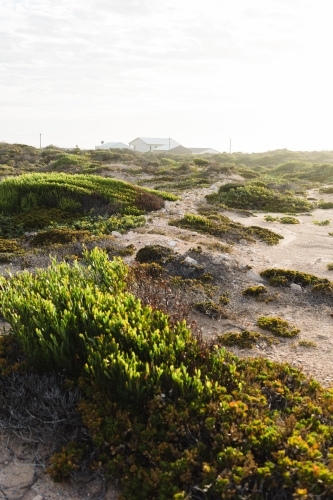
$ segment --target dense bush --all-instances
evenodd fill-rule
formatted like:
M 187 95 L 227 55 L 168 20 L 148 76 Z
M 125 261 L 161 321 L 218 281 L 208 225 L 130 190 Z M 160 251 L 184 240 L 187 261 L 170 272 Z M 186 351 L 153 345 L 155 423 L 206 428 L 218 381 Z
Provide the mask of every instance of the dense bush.
M 241 360 L 216 346 L 208 345 L 193 337 L 184 323 L 171 324 L 166 315 L 141 304 L 139 300 L 126 291 L 126 268 L 120 260 L 109 262 L 105 254 L 96 249 L 91 253 L 86 253 L 81 264 L 70 265 L 53 263 L 46 271 L 38 270 L 35 275 L 25 272 L 6 279 L 0 277 L 0 300 L 3 316 L 11 324 L 12 332 L 0 346 L 0 361 L 7 363 L 11 339 L 16 339 L 32 364 L 40 370 L 66 370 L 67 375 L 78 376 L 83 398 L 79 404 L 83 420 L 95 443 L 94 468 L 99 462 L 113 478 L 119 477 L 122 485 L 121 498 L 128 500 L 165 500 L 206 499 L 253 500 L 333 498 L 333 476 L 330 465 L 333 454 L 333 428 L 331 422 L 333 407 L 333 394 L 286 364 L 279 364 L 263 359 Z M 81 453 L 80 443 L 71 443 L 52 458 L 50 472 L 57 480 L 67 475 L 71 460 L 75 470 L 79 467 Z M 251 342 L 260 338 L 251 334 L 242 339 Z
M 156 198 L 160 197 L 163 204 L 163 198 L 171 200 L 176 199 L 172 195 L 141 189 L 122 181 L 89 175 L 51 174 L 31 174 L 3 180 L 0 184 L 0 210 L 5 214 L 13 214 L 39 207 L 48 208 L 63 208 L 73 210 L 73 203 L 76 203 L 76 211 L 83 210 L 88 197 L 95 200 L 99 209 L 101 202 L 110 205 L 111 213 L 114 213 L 114 203 L 120 213 L 138 215 L 146 211 L 136 206 L 136 200 L 144 204 L 144 193 L 152 193 L 156 204 Z M 89 206 L 90 210 L 94 207 Z
M 291 195 L 285 195 L 268 188 L 256 185 L 254 183 L 233 188 L 226 190 L 220 189 L 217 194 L 207 195 L 207 201 L 211 203 L 222 203 L 232 208 L 239 208 L 251 210 L 262 210 L 272 212 L 295 212 L 308 211 L 313 207 L 307 200 Z

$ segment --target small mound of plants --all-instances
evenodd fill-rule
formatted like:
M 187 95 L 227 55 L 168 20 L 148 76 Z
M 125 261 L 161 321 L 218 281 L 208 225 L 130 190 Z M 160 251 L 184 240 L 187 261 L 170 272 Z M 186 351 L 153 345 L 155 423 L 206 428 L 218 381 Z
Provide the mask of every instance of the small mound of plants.
M 182 219 L 169 221 L 169 224 L 186 229 L 194 230 L 198 232 L 208 234 L 219 237 L 223 237 L 230 241 L 238 241 L 241 239 L 245 239 L 250 242 L 253 242 L 257 238 L 271 245 L 278 243 L 283 237 L 267 229 L 254 226 L 246 227 L 239 223 L 234 222 L 227 217 L 219 214 L 213 214 L 207 217 L 201 215 L 185 214 Z
M 318 202 L 318 208 L 323 209 L 332 209 L 333 207 L 333 202 L 326 202 L 321 200 L 321 201 Z
M 314 220 L 313 223 L 314 224 L 318 226 L 328 226 L 330 224 L 330 220 L 328 219 L 321 221 Z
M 282 319 L 278 317 L 272 317 L 260 316 L 257 321 L 257 325 L 261 328 L 271 331 L 275 335 L 281 337 L 294 337 L 301 331 L 295 327 L 291 327 L 287 321 Z
M 153 263 L 164 264 L 168 262 L 173 259 L 175 255 L 174 251 L 170 248 L 159 245 L 148 245 L 138 250 L 135 258 L 138 262 L 143 263 Z
M 275 343 L 273 338 L 255 331 L 244 330 L 241 332 L 226 332 L 218 336 L 218 340 L 221 345 L 228 347 L 232 347 L 247 348 L 252 349 L 261 339 L 269 344 Z
M 229 317 L 225 310 L 221 305 L 216 303 L 212 301 L 206 301 L 202 302 L 197 302 L 193 304 L 193 309 L 214 319 L 225 318 Z
M 51 229 L 40 232 L 31 239 L 30 244 L 37 247 L 50 246 L 57 244 L 63 244 L 75 242 L 81 242 L 87 240 L 92 234 L 88 231 L 79 230 L 59 229 Z
M 243 296 L 248 297 L 259 299 L 262 299 L 268 292 L 267 288 L 263 285 L 254 285 L 243 290 L 242 293 Z
M 126 289 L 128 269 L 119 258 L 111 262 L 100 249 L 85 253 L 81 263 L 52 263 L 49 269 L 18 273 L 6 279 L 0 276 L 0 295 L 1 313 L 11 326 L 9 334 L 0 338 L 0 367 L 5 367 L 5 371 L 31 369 L 40 373 L 63 372 L 68 379 L 67 384 L 80 387 L 81 397 L 78 407 L 85 429 L 95 444 L 92 467 L 121 482 L 123 500 L 184 500 L 188 499 L 265 500 L 333 497 L 333 474 L 331 468 L 333 453 L 333 393 L 291 366 L 262 359 L 240 359 L 214 343 L 208 344 L 193 335 L 184 322 L 171 322 L 167 315 L 142 303 Z M 49 471 L 56 480 L 80 469 L 82 443 L 71 440 L 52 458 Z M 15 344 L 21 351 L 25 361 L 17 358 Z
M 23 252 L 23 250 L 17 241 L 13 239 L 10 239 L 0 238 L 0 254 L 7 253 L 19 253 Z
M 279 222 L 283 224 L 298 224 L 300 223 L 298 219 L 294 217 L 290 216 L 284 216 L 279 219 Z
M 226 191 L 220 188 L 217 194 L 212 194 L 206 196 L 208 202 L 213 204 L 218 203 L 222 203 L 231 208 L 251 210 L 261 210 L 269 212 L 300 212 L 311 211 L 312 205 L 308 201 L 302 198 L 291 195 L 282 194 L 278 191 L 264 187 L 255 183 L 250 183 L 245 185 L 232 188 Z
M 332 283 L 326 278 L 321 278 L 311 274 L 292 270 L 280 269 L 271 268 L 273 269 L 266 269 L 260 273 L 261 276 L 268 279 L 269 284 L 272 286 L 280 286 L 284 287 L 289 286 L 293 283 L 297 284 L 304 287 L 308 286 L 312 286 L 312 291 L 317 292 L 332 292 Z

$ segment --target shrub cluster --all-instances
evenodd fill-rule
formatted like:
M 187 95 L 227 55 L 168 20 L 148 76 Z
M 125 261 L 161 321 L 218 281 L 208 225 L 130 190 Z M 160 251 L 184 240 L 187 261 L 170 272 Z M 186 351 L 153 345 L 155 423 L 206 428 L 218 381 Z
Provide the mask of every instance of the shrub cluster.
M 222 349 L 194 337 L 183 322 L 171 322 L 167 315 L 142 304 L 137 298 L 126 290 L 127 267 L 119 260 L 109 261 L 101 250 L 86 252 L 80 264 L 53 263 L 48 269 L 17 274 L 7 279 L 0 278 L 0 296 L 1 312 L 12 328 L 7 343 L 15 338 L 32 365 L 40 371 L 63 371 L 81 386 L 82 396 L 79 406 L 83 420 L 95 443 L 94 466 L 99 462 L 113 478 L 120 478 L 122 489 L 121 498 L 128 500 L 169 500 L 204 499 L 249 500 L 285 498 L 333 498 L 333 475 L 331 469 L 333 454 L 333 428 L 331 422 L 333 407 L 333 393 L 286 364 L 279 364 L 263 359 L 242 360 Z M 80 443 L 68 443 L 51 461 L 51 475 L 60 479 L 68 473 L 69 461 L 75 470 L 79 466 L 81 453 Z
M 207 195 L 207 201 L 211 203 L 222 203 L 231 208 L 237 208 L 251 210 L 262 210 L 270 212 L 301 212 L 311 210 L 312 206 L 307 200 L 295 196 L 282 194 L 277 191 L 251 183 L 246 185 L 233 187 L 226 191 L 224 185 L 217 194 Z

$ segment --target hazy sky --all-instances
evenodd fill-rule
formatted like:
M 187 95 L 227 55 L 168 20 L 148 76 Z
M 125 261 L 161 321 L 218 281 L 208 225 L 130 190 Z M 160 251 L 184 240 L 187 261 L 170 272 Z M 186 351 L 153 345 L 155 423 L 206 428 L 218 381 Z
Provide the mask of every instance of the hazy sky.
M 154 137 L 171 137 L 186 146 L 215 148 L 221 151 L 229 151 L 229 137 L 234 151 L 262 151 L 283 148 L 298 150 L 312 150 L 333 149 L 333 71 L 332 64 L 333 32 L 333 0 L 48 0 L 0 0 L 0 140 L 39 145 L 39 133 L 42 133 L 42 145 L 93 147 L 103 140 L 128 142 L 139 136 Z

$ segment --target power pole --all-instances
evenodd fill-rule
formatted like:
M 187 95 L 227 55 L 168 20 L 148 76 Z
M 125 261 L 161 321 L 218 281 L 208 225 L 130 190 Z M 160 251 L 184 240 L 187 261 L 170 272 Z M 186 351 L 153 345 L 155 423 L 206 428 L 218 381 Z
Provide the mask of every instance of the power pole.
M 40 150 L 41 148 L 41 134 L 39 134 L 40 136 Z
M 230 139 L 230 145 L 229 150 L 229 154 L 231 154 L 231 137 Z
M 170 150 L 170 137 L 169 139 L 169 152 Z

